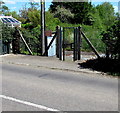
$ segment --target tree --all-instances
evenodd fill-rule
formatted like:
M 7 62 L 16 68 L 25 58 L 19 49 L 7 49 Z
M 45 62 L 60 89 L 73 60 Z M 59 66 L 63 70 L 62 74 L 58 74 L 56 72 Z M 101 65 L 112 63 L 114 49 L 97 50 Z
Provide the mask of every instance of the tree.
M 7 42 L 11 41 L 14 37 L 13 38 L 14 28 L 9 27 L 5 24 L 1 23 L 2 29 L 1 28 L 2 36 L 2 40 L 3 42 Z
M 40 25 L 41 18 L 40 17 L 40 11 L 35 9 L 34 8 L 31 12 L 29 9 L 28 14 L 28 18 L 31 23 L 34 27 L 38 27 L 36 26 Z
M 20 17 L 27 20 L 28 18 L 28 11 L 27 4 L 25 4 L 21 10 L 19 10 Z
M 9 9 L 6 5 L 2 5 L 1 7 L 0 14 L 8 15 L 7 14 L 9 13 Z
M 116 13 L 116 17 L 118 18 L 115 19 L 120 20 L 120 13 Z
M 119 20 L 115 22 L 112 26 L 107 29 L 108 30 L 101 35 L 103 36 L 102 38 L 103 42 L 106 44 L 106 50 L 107 48 L 106 55 L 109 59 L 110 55 L 112 59 L 119 59 L 120 61 L 120 20 Z
M 87 2 L 52 2 L 52 5 L 50 7 L 50 11 L 53 13 L 57 11 L 57 7 L 59 6 L 60 8 L 64 8 L 70 10 L 73 15 L 74 13 L 74 17 L 71 23 L 80 24 L 86 23 L 85 24 L 87 23 L 85 22 L 89 20 L 90 21 L 88 18 L 89 17 L 88 14 L 89 10 L 90 11 L 92 7 L 91 3 Z
M 61 22 L 65 23 L 63 22 L 70 23 L 73 18 L 74 18 L 74 13 L 73 15 L 69 9 L 62 8 L 64 7 L 60 8 L 59 6 L 55 9 L 57 9 L 54 14 L 54 17 L 56 17 L 60 19 L 61 21 Z
M 19 17 L 19 16 L 16 11 L 10 11 L 10 9 L 6 6 L 4 2 L 0 2 L 0 6 L 1 6 L 0 10 L 0 14 L 2 14 L 6 16 L 11 16 L 11 14 L 14 18 L 18 19 Z
M 28 4 L 27 3 L 23 6 L 22 10 L 19 10 L 19 13 L 20 13 L 20 19 L 23 23 L 27 23 L 30 22 L 32 20 L 32 23 L 33 21 L 35 22 L 36 21 L 36 18 L 40 19 L 40 14 L 39 13 L 40 13 L 40 10 L 38 10 L 39 9 L 39 4 L 38 3 L 29 2 Z M 33 17 L 33 19 L 31 17 Z M 36 23 L 38 23 L 38 21 Z M 34 20 L 35 19 L 35 20 Z M 35 25 L 36 25 L 36 24 Z
M 35 9 L 39 9 L 39 4 L 38 3 L 30 2 L 29 1 L 30 7 L 29 9 L 34 10 Z
M 95 6 L 93 6 L 93 7 L 89 13 L 88 12 L 89 17 L 91 20 L 92 27 L 95 28 L 102 30 L 104 30 L 104 26 L 101 18 L 100 17 L 99 13 Z M 88 20 L 88 22 L 89 22 L 89 21 Z
M 2 9 L 3 11 L 2 5 L 5 4 L 3 1 L 0 1 L 0 14 L 2 14 Z
M 98 11 L 99 15 L 102 20 L 103 23 L 106 27 L 106 29 L 114 23 L 115 17 L 114 9 L 112 5 L 108 2 L 104 2 L 103 4 L 97 6 L 96 8 Z
M 0 6 L 3 4 L 5 3 L 2 1 L 0 1 Z

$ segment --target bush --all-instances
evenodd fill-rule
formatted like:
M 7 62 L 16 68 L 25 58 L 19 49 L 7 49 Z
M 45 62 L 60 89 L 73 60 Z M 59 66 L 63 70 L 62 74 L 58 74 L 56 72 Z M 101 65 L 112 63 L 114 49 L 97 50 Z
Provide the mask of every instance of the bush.
M 12 41 L 13 37 L 14 39 L 13 34 L 15 30 L 14 28 L 8 27 L 8 25 L 4 24 L 0 24 L 2 25 L 1 29 L 2 28 L 1 30 L 2 34 L 1 32 L 2 36 L 2 41 L 4 42 L 8 42 Z
M 96 27 L 92 26 L 83 25 L 82 30 L 89 39 L 93 45 L 99 52 L 103 52 L 104 54 L 105 50 L 105 45 L 102 41 L 101 38 L 102 40 L 101 33 L 101 29 L 97 29 Z M 82 46 L 83 50 L 91 51 L 91 49 L 84 39 L 82 37 Z
M 88 68 L 94 70 L 103 72 L 108 73 L 113 75 L 117 75 L 120 76 L 120 63 L 118 60 L 114 59 L 111 59 L 107 58 L 109 59 L 104 58 L 100 58 L 98 59 L 92 59 L 87 61 L 83 63 L 80 63 L 79 65 L 84 68 Z
M 106 51 L 107 49 L 106 53 L 106 57 L 109 57 L 113 59 L 119 59 L 120 61 L 120 20 L 119 20 L 115 22 L 111 27 L 107 29 L 107 31 L 102 33 L 102 39 L 106 46 Z

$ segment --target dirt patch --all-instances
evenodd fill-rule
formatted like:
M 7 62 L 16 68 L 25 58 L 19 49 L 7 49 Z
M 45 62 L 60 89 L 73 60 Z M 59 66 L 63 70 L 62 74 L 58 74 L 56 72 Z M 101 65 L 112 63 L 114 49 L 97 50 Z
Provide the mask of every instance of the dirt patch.
M 99 58 L 100 59 L 96 59 L 86 60 L 88 61 L 81 63 L 77 63 L 80 65 L 80 69 L 81 67 L 84 68 L 88 68 L 94 70 L 103 72 L 113 74 L 114 74 L 118 73 L 116 74 L 120 76 L 120 61 L 118 60 L 113 59 Z

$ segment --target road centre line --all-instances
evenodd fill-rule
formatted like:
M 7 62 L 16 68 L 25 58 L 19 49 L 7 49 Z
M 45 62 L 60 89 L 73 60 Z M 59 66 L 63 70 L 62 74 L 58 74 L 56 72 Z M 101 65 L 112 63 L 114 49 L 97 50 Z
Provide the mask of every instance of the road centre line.
M 0 95 L 0 99 L 1 98 L 12 101 L 23 104 L 34 107 L 38 108 L 49 111 L 59 111 L 59 110 L 51 108 L 41 105 L 40 105 L 33 103 L 22 100 L 21 100 L 11 97 L 3 95 Z

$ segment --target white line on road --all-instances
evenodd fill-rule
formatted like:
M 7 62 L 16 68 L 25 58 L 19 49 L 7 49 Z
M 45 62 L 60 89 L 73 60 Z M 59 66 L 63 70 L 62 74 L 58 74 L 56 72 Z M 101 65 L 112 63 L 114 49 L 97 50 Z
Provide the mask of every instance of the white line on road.
M 0 57 L 10 56 L 10 54 L 3 54 L 5 55 L 0 55 Z
M 36 104 L 29 102 L 21 100 L 11 97 L 3 95 L 0 95 L 0 98 L 6 99 L 12 101 L 23 104 L 34 107 L 38 108 L 49 111 L 59 111 L 59 110 L 51 108 L 41 105 Z

